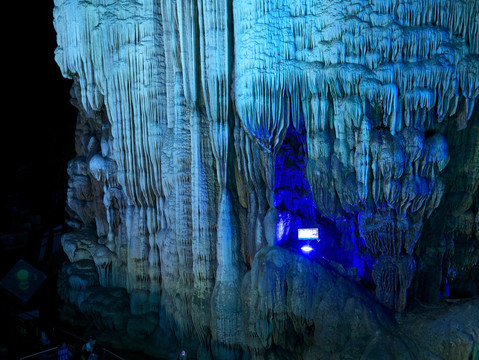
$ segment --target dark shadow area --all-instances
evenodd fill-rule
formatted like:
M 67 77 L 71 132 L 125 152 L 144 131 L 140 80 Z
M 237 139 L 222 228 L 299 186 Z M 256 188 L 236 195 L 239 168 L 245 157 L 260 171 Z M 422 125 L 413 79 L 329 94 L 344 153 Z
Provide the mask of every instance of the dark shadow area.
M 0 134 L 0 151 L 2 163 L 2 184 L 0 191 L 0 280 L 21 258 L 46 275 L 46 279 L 29 300 L 25 303 L 3 289 L 1 291 L 1 327 L 0 359 L 16 359 L 27 351 L 37 349 L 41 329 L 48 330 L 57 320 L 58 307 L 61 303 L 56 291 L 56 273 L 64 256 L 59 249 L 59 237 L 66 228 L 64 224 L 67 181 L 67 163 L 74 155 L 74 131 L 77 111 L 70 103 L 69 91 L 72 81 L 63 78 L 54 58 L 56 35 L 53 25 L 53 0 L 28 3 L 10 2 L 5 11 L 6 16 L 15 16 L 15 28 L 4 29 L 5 66 L 4 85 L 7 97 L 4 102 L 6 116 Z

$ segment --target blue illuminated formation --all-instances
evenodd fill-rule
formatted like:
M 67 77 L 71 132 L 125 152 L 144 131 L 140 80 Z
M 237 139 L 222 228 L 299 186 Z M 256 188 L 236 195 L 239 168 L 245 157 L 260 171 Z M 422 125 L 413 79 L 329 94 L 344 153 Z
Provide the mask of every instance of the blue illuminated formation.
M 276 157 L 275 166 L 275 179 L 274 204 L 278 212 L 278 218 L 276 226 L 276 244 L 283 246 L 313 257 L 321 257 L 341 263 L 346 268 L 356 268 L 359 276 L 369 282 L 371 281 L 371 271 L 373 263 L 373 259 L 366 249 L 352 220 L 346 216 L 342 219 L 334 221 L 323 216 L 315 205 L 309 183 L 306 177 L 307 155 L 307 144 L 305 126 L 300 122 L 301 128 L 296 129 L 290 124 L 283 143 Z M 320 242 L 306 244 L 298 239 L 298 228 L 318 228 Z
M 276 244 L 291 244 L 297 240 L 297 229 L 303 227 L 316 227 L 317 219 L 320 215 L 314 203 L 311 191 L 305 173 L 307 161 L 306 140 L 305 129 L 300 129 L 301 133 L 295 130 L 291 124 L 287 131 L 285 139 L 276 157 L 275 166 L 275 191 L 274 204 L 278 211 L 278 218 L 276 238 Z

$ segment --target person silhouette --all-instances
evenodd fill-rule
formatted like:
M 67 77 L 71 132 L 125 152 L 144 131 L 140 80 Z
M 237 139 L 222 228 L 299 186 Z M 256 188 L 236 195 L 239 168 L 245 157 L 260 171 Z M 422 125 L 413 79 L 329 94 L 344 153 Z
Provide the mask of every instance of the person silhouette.
M 72 354 L 69 349 L 69 348 L 64 341 L 61 346 L 58 350 L 58 360 L 68 360 L 72 358 Z
M 83 359 L 87 359 L 92 353 L 95 347 L 96 343 L 96 339 L 94 336 L 90 336 L 88 342 L 83 345 L 82 350 L 82 357 Z
M 178 360 L 187 360 L 187 355 L 185 350 L 182 350 L 178 357 Z

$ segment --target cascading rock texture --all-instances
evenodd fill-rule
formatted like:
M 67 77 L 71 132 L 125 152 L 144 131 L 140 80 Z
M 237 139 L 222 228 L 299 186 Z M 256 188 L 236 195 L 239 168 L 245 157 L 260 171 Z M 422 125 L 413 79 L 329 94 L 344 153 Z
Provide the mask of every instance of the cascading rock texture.
M 436 124 L 454 116 L 459 128 L 466 128 L 479 94 L 478 1 L 251 1 L 246 5 L 239 1 L 235 9 L 235 101 L 237 110 L 245 128 L 265 150 L 275 154 L 291 121 L 297 129 L 304 120 L 308 142 L 308 164 L 307 173 L 316 204 L 323 214 L 334 219 L 342 218 L 345 212 L 358 217 L 359 232 L 370 252 L 379 256 L 374 268 L 374 277 L 378 298 L 392 308 L 402 312 L 406 304 L 406 292 L 414 275 L 415 263 L 412 255 L 424 221 L 440 203 L 444 189 L 440 174 L 449 161 L 447 138 L 436 130 Z
M 479 114 L 475 106 L 479 97 L 479 2 L 475 0 L 196 0 L 55 0 L 54 20 L 58 45 L 55 58 L 64 77 L 75 79 L 71 98 L 79 110 L 76 138 L 77 157 L 69 163 L 68 208 L 75 231 L 63 236 L 63 247 L 72 264 L 67 270 L 72 293 L 63 295 L 87 312 L 99 301 L 82 294 L 82 289 L 126 288 L 127 304 L 116 291 L 108 300 L 130 308 L 131 318 L 108 319 L 96 325 L 158 339 L 161 332 L 175 327 L 175 338 L 197 349 L 196 357 L 234 358 L 243 352 L 259 358 L 285 353 L 291 358 L 327 358 L 336 352 L 345 357 L 377 351 L 377 328 L 388 332 L 394 321 L 356 284 L 341 279 L 352 272 L 336 264 L 339 275 L 324 262 L 311 262 L 276 247 L 278 214 L 275 204 L 275 167 L 277 155 L 288 133 L 305 130 L 306 176 L 316 209 L 332 222 L 346 222 L 374 263 L 369 270 L 378 301 L 396 312 L 404 311 L 417 268 L 421 271 L 417 288 L 428 272 L 443 272 L 429 288 L 438 288 L 453 280 L 451 264 L 472 284 L 479 282 L 477 242 L 479 238 Z M 432 237 L 449 240 L 433 242 L 438 261 L 420 260 L 430 244 L 422 236 L 443 214 L 458 218 Z M 413 359 L 419 350 L 390 335 L 391 352 L 405 348 Z M 359 318 L 343 318 L 340 306 L 329 308 L 339 294 L 345 297 L 345 307 Z M 465 265 L 452 252 L 456 234 L 468 245 L 456 248 L 467 260 Z M 458 148 L 466 132 L 468 158 L 460 157 Z M 325 328 L 332 316 L 338 330 Z M 450 192 L 452 210 L 442 201 Z M 338 332 L 344 337 L 332 344 Z M 376 310 L 367 315 L 367 304 Z M 361 337 L 350 329 L 363 331 Z

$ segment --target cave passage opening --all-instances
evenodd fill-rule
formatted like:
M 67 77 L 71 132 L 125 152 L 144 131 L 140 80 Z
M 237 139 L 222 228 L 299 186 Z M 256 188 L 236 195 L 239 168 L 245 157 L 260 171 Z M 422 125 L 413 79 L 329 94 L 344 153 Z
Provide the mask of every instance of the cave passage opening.
M 291 121 L 281 146 L 276 155 L 275 166 L 274 205 L 278 213 L 275 242 L 277 246 L 283 247 L 306 256 L 314 261 L 320 258 L 340 264 L 346 269 L 353 269 L 361 279 L 367 283 L 372 282 L 371 275 L 372 261 L 360 239 L 353 219 L 345 214 L 343 219 L 330 219 L 323 215 L 315 204 L 313 194 L 306 173 L 308 158 L 307 133 L 305 128 L 304 121 L 298 121 L 296 128 Z M 305 241 L 298 239 L 298 230 L 302 228 L 317 228 L 319 241 Z

